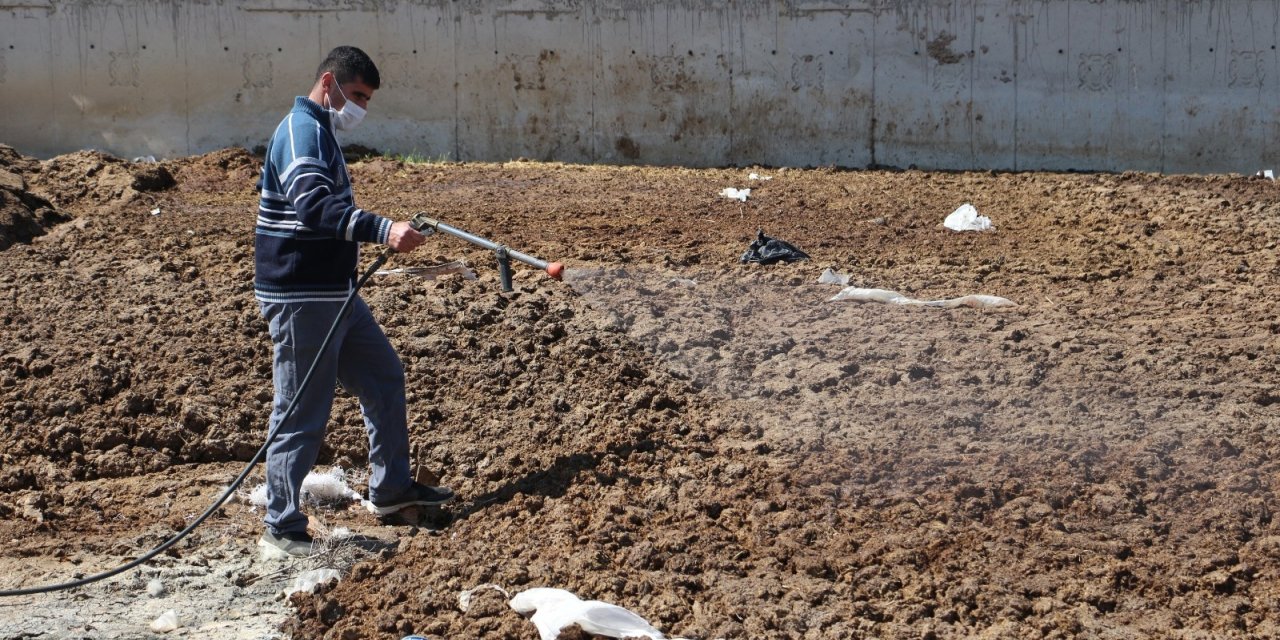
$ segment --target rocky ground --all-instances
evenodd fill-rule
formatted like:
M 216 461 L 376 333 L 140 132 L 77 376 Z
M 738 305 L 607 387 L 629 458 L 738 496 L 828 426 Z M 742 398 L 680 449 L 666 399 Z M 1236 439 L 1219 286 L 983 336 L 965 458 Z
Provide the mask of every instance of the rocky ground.
M 383 638 L 417 633 L 438 638 L 537 638 L 537 631 L 488 588 L 460 607 L 459 594 L 483 584 L 559 587 L 629 607 L 669 634 L 695 638 L 1270 637 L 1280 634 L 1280 523 L 1273 522 L 1280 468 L 1276 238 L 1280 233 L 1277 184 L 1250 177 L 758 169 L 699 170 L 535 164 L 406 164 L 374 158 L 351 165 L 361 205 L 403 219 L 416 210 L 570 267 L 563 283 L 518 266 L 514 293 L 500 293 L 493 254 L 442 236 L 388 266 L 412 267 L 465 259 L 479 279 L 377 275 L 363 294 L 406 363 L 416 465 L 459 491 L 460 503 L 413 526 L 381 524 L 357 507 L 315 507 L 317 534 L 343 526 L 373 541 L 300 563 L 266 563 L 253 546 L 262 512 L 237 497 L 187 540 L 139 571 L 61 595 L 0 599 L 0 634 L 17 637 L 144 637 L 158 614 L 174 608 L 183 624 L 169 636 Z M 0 148 L 0 540 L 0 589 L 41 584 L 107 569 L 150 548 L 200 514 L 262 443 L 271 395 L 270 342 L 251 293 L 256 158 L 239 149 L 148 165 L 85 151 L 42 162 Z M 850 284 L 930 299 L 989 293 L 1018 303 L 1007 309 L 942 309 L 829 300 L 841 287 L 817 282 L 824 267 L 851 276 Z M 366 443 L 355 400 L 339 397 L 321 463 L 361 472 Z M 804 249 L 812 260 L 764 267 L 737 262 L 758 228 Z M 995 231 L 955 233 L 939 223 L 965 201 L 993 219 Z M 287 600 L 279 595 L 303 569 L 339 567 L 343 579 Z M 745 204 L 717 195 L 723 187 L 753 188 Z

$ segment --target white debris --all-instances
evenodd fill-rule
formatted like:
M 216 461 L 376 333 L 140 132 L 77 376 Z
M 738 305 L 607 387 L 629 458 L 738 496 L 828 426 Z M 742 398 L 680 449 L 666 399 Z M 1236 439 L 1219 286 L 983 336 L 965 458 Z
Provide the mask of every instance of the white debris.
M 167 633 L 175 630 L 181 625 L 175 610 L 170 609 L 151 622 L 150 627 L 152 631 L 159 633 Z
M 331 580 L 340 580 L 341 574 L 338 570 L 330 568 L 322 568 L 303 572 L 296 577 L 291 588 L 285 590 L 284 595 L 287 598 L 295 593 L 302 592 L 309 593 L 313 592 L 318 585 L 325 583 Z
M 964 306 L 979 308 L 996 308 L 1017 306 L 1013 301 L 1001 297 L 988 295 L 968 295 L 956 298 L 936 300 L 920 300 L 907 297 L 895 291 L 880 289 L 872 289 L 853 287 L 847 287 L 830 299 L 831 301 L 848 300 L 863 302 L 878 302 L 903 305 L 914 305 L 943 308 L 953 308 Z
M 696 279 L 680 278 L 671 278 L 670 284 L 688 288 L 696 288 L 697 284 L 698 284 Z
M 332 467 L 328 472 L 311 471 L 304 479 L 302 487 L 302 499 L 315 503 L 344 503 L 350 501 L 362 501 L 362 495 L 351 489 L 347 483 L 345 471 L 340 467 Z M 251 506 L 265 508 L 267 504 L 267 488 L 264 484 L 256 487 L 249 494 L 248 501 Z
M 462 260 L 459 260 L 432 266 L 418 267 L 410 267 L 379 270 L 374 273 L 378 275 L 391 275 L 400 274 L 416 276 L 428 280 L 434 280 L 440 277 L 453 274 L 461 275 L 465 280 L 476 280 L 477 276 Z
M 484 590 L 495 590 L 503 594 L 504 597 L 511 598 L 510 593 L 498 585 L 491 583 L 486 583 L 477 586 L 471 589 L 460 592 L 458 599 L 458 604 L 459 608 L 463 613 L 468 612 L 471 605 L 471 600 L 474 594 Z
M 162 212 L 161 207 L 157 206 L 150 211 L 151 216 L 157 216 L 161 215 Z
M 946 228 L 956 231 L 984 231 L 992 229 L 990 217 L 979 215 L 973 204 L 965 203 L 947 216 L 943 223 Z
M 732 199 L 736 199 L 742 202 L 746 201 L 750 194 L 751 190 L 750 188 L 740 189 L 730 187 L 722 190 L 719 194 L 724 197 Z
M 615 638 L 649 637 L 653 640 L 666 640 L 665 636 L 640 616 L 622 607 L 599 601 L 583 601 L 572 593 L 562 589 L 548 588 L 532 588 L 518 594 L 510 600 L 509 604 L 513 610 L 523 615 L 532 614 L 530 620 L 538 630 L 541 640 L 555 640 L 563 628 L 575 624 L 579 625 L 586 633 Z
M 155 163 L 158 161 L 154 155 L 146 155 L 146 156 L 133 157 L 132 162 L 137 163 Z
M 146 586 L 146 592 L 150 597 L 157 598 L 162 596 L 165 592 L 164 584 L 158 579 L 151 579 Z
M 836 284 L 844 286 L 849 284 L 850 276 L 846 274 L 837 274 L 830 268 L 826 268 L 818 279 L 818 284 Z
M 1269 169 L 1259 171 L 1254 175 L 1260 177 L 1274 181 L 1275 177 L 1274 170 Z
M 772 179 L 772 176 L 766 176 L 758 174 L 753 172 L 749 174 L 748 178 L 751 180 L 767 181 Z
M 349 528 L 341 526 L 333 528 L 329 533 L 328 538 L 329 540 L 336 541 L 352 538 L 353 534 Z

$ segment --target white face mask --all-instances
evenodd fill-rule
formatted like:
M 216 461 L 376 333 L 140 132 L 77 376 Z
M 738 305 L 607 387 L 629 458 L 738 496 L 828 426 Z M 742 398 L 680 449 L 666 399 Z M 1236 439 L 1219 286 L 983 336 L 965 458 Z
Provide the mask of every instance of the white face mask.
M 336 110 L 331 105 L 328 109 L 333 125 L 337 131 L 349 131 L 355 128 L 362 120 L 367 111 L 347 98 L 335 80 L 335 85 L 345 101 L 344 107 L 340 110 Z

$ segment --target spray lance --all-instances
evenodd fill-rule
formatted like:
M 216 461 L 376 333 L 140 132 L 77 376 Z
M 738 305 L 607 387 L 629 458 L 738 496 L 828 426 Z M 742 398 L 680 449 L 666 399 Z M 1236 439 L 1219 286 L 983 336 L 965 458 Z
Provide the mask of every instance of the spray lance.
M 425 229 L 450 235 L 495 252 L 498 264 L 502 291 L 509 292 L 513 290 L 512 283 L 511 260 L 513 259 L 543 271 L 556 280 L 561 280 L 564 268 L 562 263 L 545 261 L 452 226 L 430 217 L 423 211 L 414 215 L 409 224 L 421 233 Z
M 112 569 L 60 583 L 32 587 L 0 590 L 0 598 L 55 592 L 82 586 L 112 577 L 146 563 L 187 536 L 225 504 L 264 456 L 276 433 L 274 429 L 269 431 L 264 443 L 239 474 L 213 503 L 182 530 L 174 534 L 156 547 L 136 558 Z M 497 257 L 503 292 L 512 291 L 510 260 L 513 259 L 544 271 L 556 280 L 561 280 L 564 268 L 561 263 L 544 261 L 444 223 L 419 212 L 410 221 L 410 226 L 421 233 L 428 234 L 438 231 L 494 251 Z M 335 320 L 322 341 L 315 358 L 303 377 L 298 389 L 285 411 L 281 424 L 292 414 L 310 382 L 318 364 L 331 342 L 337 328 L 348 311 L 359 290 L 378 269 L 398 252 L 387 246 L 357 280 L 338 312 Z

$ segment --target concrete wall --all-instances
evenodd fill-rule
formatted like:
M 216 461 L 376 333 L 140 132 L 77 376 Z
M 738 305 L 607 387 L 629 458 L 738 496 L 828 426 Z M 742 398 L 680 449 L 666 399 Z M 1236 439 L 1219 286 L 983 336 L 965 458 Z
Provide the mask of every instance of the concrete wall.
M 1142 170 L 1173 172 L 1247 172 L 1280 165 L 1280 0 L 201 0 L 0 0 L 0 141 L 42 157 L 92 146 L 123 156 L 196 154 L 231 145 L 262 144 L 296 95 L 306 93 L 322 54 L 337 44 L 356 44 L 374 56 L 384 74 L 365 124 L 343 140 L 389 152 L 459 160 L 541 159 L 580 162 L 704 165 L 883 165 L 943 168 Z

